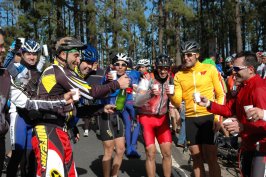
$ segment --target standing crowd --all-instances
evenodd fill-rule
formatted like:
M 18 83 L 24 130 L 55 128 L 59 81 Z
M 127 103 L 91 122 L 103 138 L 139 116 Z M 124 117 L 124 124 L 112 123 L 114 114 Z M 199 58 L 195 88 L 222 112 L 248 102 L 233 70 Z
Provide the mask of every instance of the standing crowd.
M 98 63 L 99 56 L 96 48 L 90 44 L 86 45 L 74 37 L 64 37 L 57 40 L 53 48 L 53 62 L 48 62 L 48 50 L 33 39 L 23 38 L 17 38 L 6 51 L 4 45 L 5 32 L 0 29 L 0 142 L 0 174 L 3 169 L 4 161 L 7 165 L 6 170 L 7 177 L 16 177 L 19 170 L 22 177 L 39 177 L 50 176 L 73 177 L 78 176 L 73 158 L 71 139 L 75 144 L 79 139 L 79 132 L 76 126 L 80 118 L 84 120 L 84 137 L 88 136 L 88 124 L 92 120 L 97 123 L 103 147 L 102 169 L 104 177 L 118 177 L 124 154 L 129 158 L 140 158 L 142 154 L 138 153 L 137 145 L 139 134 L 143 137 L 146 155 L 146 172 L 148 177 L 155 177 L 156 173 L 155 159 L 156 155 L 156 140 L 161 150 L 163 173 L 165 177 L 171 177 L 172 161 L 172 142 L 178 131 L 179 135 L 176 145 L 180 147 L 188 146 L 193 162 L 193 176 L 198 177 L 206 176 L 204 165 L 205 161 L 209 168 L 209 177 L 221 177 L 221 171 L 217 157 L 217 147 L 215 143 L 216 133 L 221 129 L 226 136 L 239 136 L 241 140 L 239 168 L 243 177 L 262 177 L 266 176 L 266 61 L 266 52 L 240 52 L 226 58 L 224 71 L 221 66 L 222 58 L 214 55 L 200 62 L 200 45 L 194 40 L 183 42 L 181 46 L 182 62 L 181 66 L 175 66 L 168 54 L 159 54 L 156 58 L 153 69 L 149 59 L 139 59 L 135 67 L 132 58 L 123 53 L 113 52 L 108 56 L 110 63 L 106 68 L 99 68 Z M 5 152 L 5 135 L 9 129 L 10 134 L 11 152 Z

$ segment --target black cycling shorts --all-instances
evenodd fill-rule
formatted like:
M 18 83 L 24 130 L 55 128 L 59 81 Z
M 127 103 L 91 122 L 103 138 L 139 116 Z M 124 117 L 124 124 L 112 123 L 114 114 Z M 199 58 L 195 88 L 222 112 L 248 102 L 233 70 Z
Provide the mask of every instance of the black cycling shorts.
M 186 129 L 186 134 L 187 144 L 188 146 L 195 145 L 207 144 L 214 145 L 214 134 L 213 127 L 214 115 L 212 114 L 210 115 L 203 116 L 197 117 L 186 117 L 186 123 L 185 121 Z
M 102 114 L 102 115 L 99 119 L 99 124 L 101 139 L 103 141 L 112 140 L 116 138 L 123 137 L 124 135 L 124 125 L 121 116 L 120 116 L 117 114 Z

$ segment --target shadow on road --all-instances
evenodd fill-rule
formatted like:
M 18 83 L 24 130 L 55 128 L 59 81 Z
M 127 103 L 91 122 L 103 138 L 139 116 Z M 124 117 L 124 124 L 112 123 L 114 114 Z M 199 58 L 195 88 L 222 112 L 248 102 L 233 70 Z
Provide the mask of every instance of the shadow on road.
M 145 160 L 139 159 L 123 159 L 122 166 L 121 164 L 120 172 L 121 176 L 129 176 L 146 177 Z M 96 176 L 103 176 L 102 169 L 102 157 L 104 156 L 100 155 L 96 160 L 92 161 L 92 162 L 90 166 L 91 169 L 95 175 Z M 160 164 L 156 163 L 156 176 L 163 176 L 162 164 Z
M 87 173 L 87 170 L 79 167 L 76 167 L 76 168 L 78 175 L 82 175 Z

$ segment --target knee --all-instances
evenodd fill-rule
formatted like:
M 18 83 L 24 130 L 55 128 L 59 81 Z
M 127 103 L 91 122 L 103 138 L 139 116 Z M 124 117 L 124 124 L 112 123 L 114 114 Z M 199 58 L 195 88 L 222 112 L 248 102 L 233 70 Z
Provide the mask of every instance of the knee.
M 104 150 L 104 158 L 107 159 L 111 159 L 114 149 L 113 147 L 105 147 Z
M 146 150 L 146 156 L 147 160 L 154 161 L 155 159 L 156 151 L 152 149 L 153 150 Z
M 171 151 L 167 151 L 167 152 L 162 153 L 162 155 L 164 159 L 168 159 L 171 158 Z
M 118 146 L 120 147 L 116 147 L 116 154 L 120 156 L 123 156 L 125 151 L 125 146 Z

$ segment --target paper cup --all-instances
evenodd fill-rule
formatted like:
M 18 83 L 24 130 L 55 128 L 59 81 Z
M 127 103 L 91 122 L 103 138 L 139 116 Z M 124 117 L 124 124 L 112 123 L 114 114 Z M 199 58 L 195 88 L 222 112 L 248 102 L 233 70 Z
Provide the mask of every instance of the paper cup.
M 231 119 L 227 119 L 223 121 L 223 124 L 233 122 Z M 238 136 L 238 133 L 232 133 L 233 136 Z
M 153 86 L 153 90 L 154 88 L 157 92 L 159 89 L 159 85 L 158 84 L 154 84 Z
M 72 96 L 74 101 L 78 101 L 79 99 L 80 91 L 79 93 L 79 88 L 72 88 L 74 89 L 70 89 L 70 90 L 75 92 L 76 93 Z
M 253 108 L 253 105 L 247 105 L 243 107 L 245 108 L 244 109 L 247 114 L 247 111 L 251 108 Z M 250 117 L 246 119 L 250 120 L 253 119 L 251 118 L 253 117 Z
M 195 100 L 197 103 L 201 101 L 200 94 L 199 92 L 195 92 L 197 93 L 193 93 L 193 96 Z
M 47 45 L 45 45 L 47 44 L 43 45 L 43 52 L 44 56 L 49 56 L 48 49 Z
M 174 85 L 168 85 L 170 94 L 174 94 Z
M 117 80 L 117 71 L 112 70 L 112 71 L 109 72 L 112 74 L 113 80 Z

